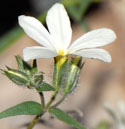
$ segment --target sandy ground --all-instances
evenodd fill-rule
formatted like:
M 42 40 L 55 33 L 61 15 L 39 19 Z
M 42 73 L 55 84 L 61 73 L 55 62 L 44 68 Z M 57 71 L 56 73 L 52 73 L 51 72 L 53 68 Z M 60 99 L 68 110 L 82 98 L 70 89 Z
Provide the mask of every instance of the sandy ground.
M 71 110 L 79 110 L 84 114 L 81 120 L 80 118 L 81 123 L 85 124 L 89 129 L 94 129 L 97 124 L 98 124 L 100 120 L 106 119 L 111 120 L 109 116 L 105 111 L 103 107 L 104 103 L 107 102 L 111 104 L 116 108 L 117 101 L 124 100 L 125 102 L 125 42 L 124 44 L 125 38 L 125 15 L 124 17 L 125 11 L 125 6 L 123 5 L 124 1 L 112 0 L 108 0 L 110 1 L 104 3 L 101 8 L 98 9 L 92 13 L 88 15 L 87 20 L 92 29 L 101 28 L 105 27 L 113 29 L 116 33 L 118 38 L 113 44 L 103 47 L 110 52 L 112 56 L 112 60 L 113 60 L 111 64 L 107 64 L 99 61 L 93 60 L 86 60 L 86 63 L 81 73 L 80 80 L 78 87 L 75 92 L 70 95 L 60 107 L 66 111 Z M 31 101 L 31 100 L 39 102 L 39 97 L 35 91 L 24 88 L 19 87 L 14 84 L 1 74 L 0 77 L 0 111 L 1 111 L 16 104 L 20 103 L 24 101 Z M 5 68 L 5 64 L 13 68 L 17 67 L 16 62 L 14 56 L 17 55 L 22 55 L 22 49 L 26 46 L 38 45 L 32 40 L 26 36 L 21 37 L 16 43 L 5 52 L 0 55 L 0 68 Z M 25 127 L 22 127 L 23 124 L 30 121 L 34 117 L 30 116 L 15 116 L 17 117 L 12 117 L 0 120 L 0 129 L 25 129 Z M 39 70 L 47 73 L 46 80 L 51 83 L 51 79 L 53 70 L 51 69 L 53 66 L 53 59 L 38 59 Z M 46 129 L 70 129 L 71 127 L 61 122 L 55 120 L 46 126 L 39 124 L 33 128 L 35 129 L 41 129 L 39 128 Z M 84 33 L 83 29 L 79 25 L 73 25 L 73 41 Z M 47 98 L 47 101 L 51 94 L 52 93 L 45 94 Z M 45 117 L 46 120 L 49 116 Z

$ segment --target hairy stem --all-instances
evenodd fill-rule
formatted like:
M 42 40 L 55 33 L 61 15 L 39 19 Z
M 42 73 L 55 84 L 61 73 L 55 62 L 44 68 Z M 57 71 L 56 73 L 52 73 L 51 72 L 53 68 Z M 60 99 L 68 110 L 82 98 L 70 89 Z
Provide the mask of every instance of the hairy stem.
M 40 116 L 38 114 L 38 117 L 37 115 L 29 125 L 27 128 L 28 129 L 32 129 L 39 120 Z
M 67 96 L 67 94 L 63 96 L 57 103 L 52 106 L 52 107 L 56 107 L 64 101 Z
M 55 91 L 48 103 L 47 103 L 45 107 L 46 107 L 46 109 L 50 106 L 55 99 L 58 93 L 58 91 Z

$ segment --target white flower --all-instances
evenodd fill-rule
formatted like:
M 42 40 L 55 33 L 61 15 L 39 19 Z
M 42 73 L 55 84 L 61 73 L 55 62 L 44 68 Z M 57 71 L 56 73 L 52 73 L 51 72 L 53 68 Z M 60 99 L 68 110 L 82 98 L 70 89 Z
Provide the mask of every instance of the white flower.
M 111 29 L 103 28 L 94 30 L 87 33 L 82 36 L 70 45 L 71 40 L 72 36 L 72 31 L 69 18 L 65 9 L 63 5 L 61 4 L 56 3 L 48 12 L 47 14 L 46 21 L 48 27 L 49 33 L 42 24 L 36 19 L 32 17 L 23 15 L 19 16 L 19 24 L 24 30 L 26 34 L 43 46 L 38 46 L 28 47 L 24 48 L 23 52 L 24 60 L 27 61 L 32 59 L 43 58 L 50 58 L 55 57 L 61 55 L 63 56 L 71 54 L 72 55 L 76 55 L 80 56 L 84 58 L 92 58 L 100 60 L 106 62 L 111 62 L 111 57 L 109 53 L 103 49 L 97 48 L 95 47 L 100 47 L 111 43 L 116 39 L 116 35 L 115 34 Z

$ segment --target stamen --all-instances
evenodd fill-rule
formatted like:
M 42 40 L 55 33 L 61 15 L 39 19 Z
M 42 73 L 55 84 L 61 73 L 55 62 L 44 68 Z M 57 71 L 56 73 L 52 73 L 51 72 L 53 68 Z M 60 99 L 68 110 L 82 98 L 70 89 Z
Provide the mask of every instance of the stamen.
M 63 50 L 59 50 L 58 53 L 62 56 L 64 56 L 68 54 L 67 50 L 66 52 Z

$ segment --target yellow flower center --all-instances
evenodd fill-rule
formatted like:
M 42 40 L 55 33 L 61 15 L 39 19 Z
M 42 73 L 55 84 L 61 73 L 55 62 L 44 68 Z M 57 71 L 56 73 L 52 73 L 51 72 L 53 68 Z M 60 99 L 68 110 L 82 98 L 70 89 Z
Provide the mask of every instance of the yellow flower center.
M 68 51 L 62 50 L 62 49 L 57 52 L 62 56 L 64 56 L 68 54 Z

